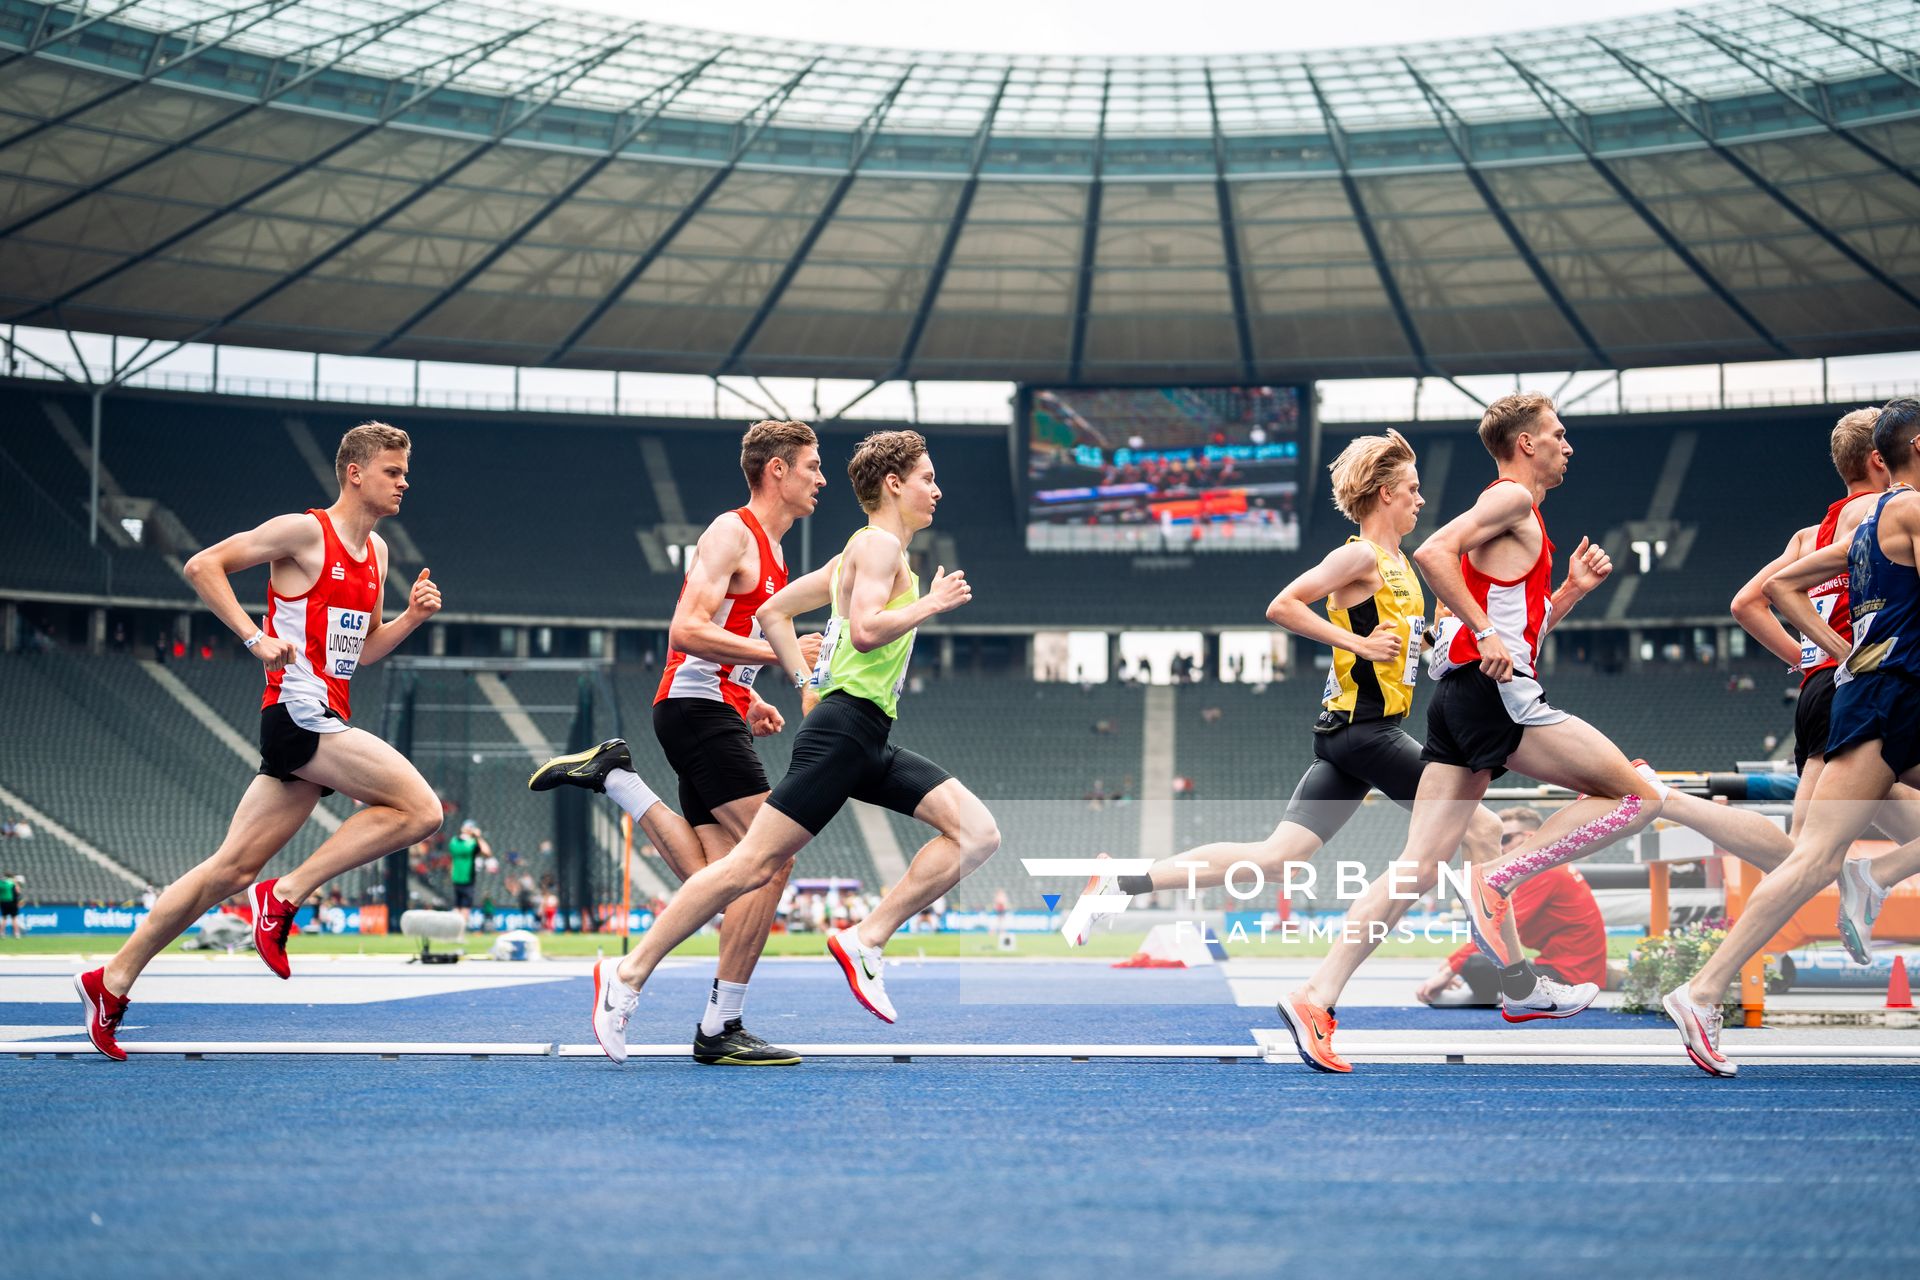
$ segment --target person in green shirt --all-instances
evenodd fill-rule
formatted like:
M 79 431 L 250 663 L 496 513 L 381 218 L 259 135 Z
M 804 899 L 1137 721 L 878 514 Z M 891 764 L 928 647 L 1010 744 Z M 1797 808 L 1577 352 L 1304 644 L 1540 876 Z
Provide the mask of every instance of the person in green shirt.
M 10 933 L 15 937 L 25 936 L 18 915 L 24 891 L 22 877 L 17 873 L 11 873 L 0 877 L 0 938 Z
M 918 625 L 961 606 L 972 598 L 964 573 L 938 570 L 924 596 L 905 554 L 913 535 L 931 525 L 941 494 L 924 438 L 914 431 L 872 433 L 857 448 L 847 472 L 868 521 L 831 561 L 773 594 L 756 613 L 763 634 L 796 687 L 813 686 L 821 695 L 795 739 L 790 768 L 733 850 L 691 876 L 630 955 L 596 963 L 593 1020 L 598 1043 L 613 1061 L 626 1059 L 626 1027 L 642 987 L 662 958 L 732 902 L 773 879 L 848 801 L 855 798 L 913 816 L 939 832 L 916 855 L 904 876 L 863 921 L 830 935 L 828 945 L 859 1003 L 886 1023 L 896 1019 L 884 988 L 882 948 L 893 933 L 985 861 L 999 847 L 998 825 L 979 798 L 935 763 L 888 742 Z M 802 658 L 793 619 L 824 606 L 832 610 L 818 660 L 810 669 Z
M 462 823 L 458 833 L 448 844 L 451 880 L 455 908 L 463 910 L 472 909 L 477 859 L 492 857 L 492 851 L 481 830 L 475 822 L 469 820 Z

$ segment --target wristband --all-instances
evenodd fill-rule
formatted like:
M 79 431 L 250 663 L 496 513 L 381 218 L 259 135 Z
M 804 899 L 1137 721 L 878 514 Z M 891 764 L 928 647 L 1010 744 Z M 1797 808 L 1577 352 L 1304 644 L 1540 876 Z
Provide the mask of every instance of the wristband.
M 1484 628 L 1473 632 L 1473 638 L 1477 642 L 1496 635 L 1497 627 L 1491 624 Z
M 793 687 L 797 690 L 802 690 L 810 684 L 812 677 L 811 671 L 796 671 L 792 673 Z
M 255 634 L 243 642 L 245 648 L 252 651 L 259 642 L 266 638 L 263 630 L 256 630 Z

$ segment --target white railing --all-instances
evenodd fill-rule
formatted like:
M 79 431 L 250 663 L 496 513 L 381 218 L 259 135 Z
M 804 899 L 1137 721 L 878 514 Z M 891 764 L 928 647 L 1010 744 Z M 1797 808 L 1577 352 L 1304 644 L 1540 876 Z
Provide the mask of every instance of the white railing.
M 1569 413 L 1586 415 L 1689 412 L 1734 409 L 1823 405 L 1875 405 L 1900 396 L 1920 395 L 1920 381 L 1835 384 L 1827 387 L 1805 386 L 1619 396 L 1611 386 L 1583 396 L 1577 391 L 1566 398 Z M 1463 398 L 1451 395 L 1445 397 L 1423 396 L 1416 415 L 1412 398 L 1397 404 L 1320 404 L 1320 421 L 1332 423 L 1364 423 L 1409 421 L 1471 421 L 1479 418 L 1479 408 Z
M 399 406 L 503 412 L 701 419 L 741 416 L 744 411 L 730 395 L 721 401 L 718 416 L 712 401 L 657 400 L 633 396 L 582 396 L 388 384 L 362 384 L 226 374 L 157 369 L 134 375 L 124 385 L 136 388 L 206 394 L 378 406 Z M 966 408 L 928 407 L 912 415 L 862 403 L 841 416 L 846 419 L 895 421 L 908 420 L 937 424 L 1006 424 L 1008 414 Z M 15 376 L 59 381 L 59 375 L 36 361 L 22 359 L 12 371 Z M 88 372 L 74 361 L 48 362 L 82 386 L 88 382 Z M 804 414 L 806 406 L 788 406 Z

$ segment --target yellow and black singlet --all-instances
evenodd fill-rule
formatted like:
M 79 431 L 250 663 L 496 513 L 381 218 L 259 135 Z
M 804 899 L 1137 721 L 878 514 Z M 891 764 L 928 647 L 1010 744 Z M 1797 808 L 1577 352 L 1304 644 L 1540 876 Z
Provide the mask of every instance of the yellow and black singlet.
M 1391 662 L 1370 662 L 1345 649 L 1335 648 L 1323 699 L 1325 709 L 1343 723 L 1404 717 L 1411 708 L 1420 662 L 1419 637 L 1425 626 L 1424 596 L 1416 574 L 1405 556 L 1354 536 L 1348 542 L 1363 541 L 1374 552 L 1382 585 L 1369 597 L 1347 608 L 1337 607 L 1331 594 L 1325 603 L 1330 622 L 1360 637 L 1367 636 L 1383 623 L 1394 627 L 1401 639 L 1401 657 Z

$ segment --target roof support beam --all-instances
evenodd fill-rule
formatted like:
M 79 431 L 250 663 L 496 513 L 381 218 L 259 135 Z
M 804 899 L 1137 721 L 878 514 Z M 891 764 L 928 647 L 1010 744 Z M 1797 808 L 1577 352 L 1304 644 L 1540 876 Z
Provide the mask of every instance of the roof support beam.
M 995 118 L 1011 81 L 1013 71 L 1010 66 L 1002 75 L 972 143 L 968 175 L 956 200 L 954 209 L 897 359 L 893 367 L 882 381 L 896 380 L 907 375 L 945 280 L 955 249 L 967 223 L 973 201 L 981 180 L 980 176 L 989 147 Z
M 263 85 L 262 96 L 191 131 L 156 150 L 47 204 L 36 208 L 0 227 L 0 240 L 56 214 L 181 151 L 317 77 L 341 58 L 347 57 L 443 3 L 447 0 L 436 0 L 420 9 L 370 22 L 277 58 L 274 72 Z M 281 68 L 322 46 L 330 46 L 338 42 L 341 46 L 335 56 L 282 83 L 277 83 Z
M 1255 379 L 1255 363 L 1246 286 L 1243 278 L 1238 235 L 1231 190 L 1227 178 L 1227 149 L 1219 115 L 1218 102 L 1211 67 L 1205 69 L 1205 81 L 1211 126 L 1217 208 L 1234 318 L 1238 356 L 1243 380 L 1251 384 Z
M 1068 379 L 1076 384 L 1081 380 L 1086 335 L 1097 255 L 1104 185 L 1103 178 L 1105 143 L 1108 111 L 1111 98 L 1112 73 L 1109 67 L 1104 76 L 1097 132 L 1093 141 L 1091 180 L 1084 215 L 1069 348 Z
M 1343 190 L 1361 233 L 1383 291 L 1395 316 L 1420 376 L 1448 377 L 1431 360 L 1385 257 L 1384 251 L 1362 195 L 1352 175 L 1347 136 L 1311 69 L 1302 68 L 1321 113 L 1338 166 Z
M 145 0 L 126 0 L 122 4 L 53 31 L 49 31 L 50 19 L 59 6 L 53 3 L 46 3 L 41 11 L 35 31 L 24 48 L 0 58 L 0 69 L 19 59 L 36 54 L 54 44 L 75 36 L 97 24 L 117 17 L 127 10 L 135 7 Z
M 836 182 L 828 197 L 770 289 L 715 371 L 716 375 L 734 372 L 740 360 L 804 264 L 810 252 L 836 213 L 852 185 L 887 115 L 917 68 L 911 63 L 857 128 L 847 170 Z
M 1680 109 L 1670 95 L 1677 92 L 1693 99 L 1703 119 L 1706 107 L 1695 96 L 1663 75 L 1595 37 L 1594 42 L 1628 70 L 1636 79 L 1657 96 L 1705 142 L 1716 155 L 1836 251 L 1858 270 L 1888 290 L 1916 311 L 1920 311 L 1920 296 L 1895 280 L 1762 174 L 1736 152 L 1719 142 L 1696 116 Z
M 1474 159 L 1468 126 L 1453 108 L 1408 59 L 1402 57 L 1402 63 L 1429 104 L 1461 163 L 1468 179 L 1542 290 L 1600 368 L 1612 367 L 1615 363 L 1583 321 L 1538 257 L 1498 198 Z
M 627 128 L 618 130 L 604 154 L 585 168 L 439 292 L 363 353 L 368 356 L 379 356 L 473 282 L 525 239 L 531 232 L 609 165 L 632 139 L 645 130 L 685 87 L 711 66 L 721 54 L 717 52 L 662 84 L 654 86 L 626 109 L 638 113 L 652 105 Z M 635 26 L 613 44 L 587 57 L 531 106 L 500 125 L 489 139 L 382 216 L 382 223 L 397 212 L 440 187 L 492 151 L 579 80 L 630 45 L 642 32 Z M 372 227 L 355 232 L 349 239 L 356 240 Z M 322 256 L 331 257 L 342 245 Z
M 231 325 L 262 304 L 302 281 L 424 198 L 438 190 L 497 147 L 501 142 L 547 107 L 577 81 L 619 50 L 615 49 L 581 58 L 570 74 L 553 82 L 552 88 L 497 130 L 491 138 L 470 150 L 464 156 L 293 271 L 285 275 L 220 318 L 204 325 L 186 340 L 199 341 Z M 634 110 L 658 95 L 660 107 L 618 138 L 608 156 L 614 154 L 636 133 L 647 126 L 682 87 L 719 57 L 717 53 L 638 99 Z M 518 228 L 504 243 L 500 253 L 515 243 L 544 215 L 537 215 Z M 390 335 L 365 354 L 377 354 L 393 339 Z
M 1592 144 L 1592 129 L 1584 113 L 1563 98 L 1526 66 L 1501 49 L 1500 55 L 1519 75 L 1579 149 L 1592 168 L 1613 191 L 1722 304 L 1728 307 L 1769 349 L 1786 358 L 1797 358 L 1797 354 L 1773 334 L 1724 283 L 1720 281 L 1600 156 Z
M 1920 89 L 1920 77 L 1912 69 L 1913 64 L 1920 63 L 1920 54 L 1913 50 L 1819 17 L 1803 13 L 1783 5 L 1774 5 L 1780 10 L 1801 23 L 1812 27 L 1871 61 L 1883 71 L 1900 79 L 1912 87 Z M 1897 66 L 1880 56 L 1879 50 L 1890 50 L 1904 57 L 1909 66 Z
M 1840 121 L 1833 113 L 1822 85 L 1814 86 L 1821 91 L 1813 97 L 1791 86 L 1777 73 L 1780 63 L 1722 34 L 1689 22 L 1689 29 L 1713 45 L 1843 140 L 1888 170 L 1916 186 L 1920 186 L 1920 174 L 1859 135 L 1856 130 Z M 1896 75 L 1901 74 L 1876 59 L 1876 64 Z M 1910 76 L 1900 76 L 1904 80 L 1912 81 Z
M 720 166 L 674 219 L 554 349 L 539 364 L 550 366 L 565 358 L 577 344 L 595 326 L 665 250 L 735 171 L 741 158 L 757 140 L 782 105 L 820 61 L 816 56 L 736 122 L 736 140 L 726 162 Z
M 80 103 L 0 141 L 0 149 L 11 148 L 96 109 L 133 90 L 151 83 L 163 73 L 176 71 L 227 40 L 301 2 L 297 0 L 262 0 L 226 13 L 184 24 L 158 36 L 146 71 L 136 78 L 126 80 Z M 159 57 L 167 42 L 182 31 L 198 29 L 221 17 L 235 19 L 257 10 L 261 11 L 246 22 L 231 24 L 216 36 L 201 39 L 196 35 L 189 47 L 173 58 L 163 61 Z
M 57 314 L 63 306 L 82 294 L 146 262 L 265 195 L 302 176 L 386 126 L 394 118 L 437 93 L 467 69 L 543 25 L 543 19 L 434 62 L 433 66 L 447 65 L 445 72 L 399 101 L 390 105 L 380 118 L 358 128 L 284 172 L 253 187 L 127 259 L 70 288 L 57 297 L 34 306 L 11 319 L 17 323 L 50 311 Z

